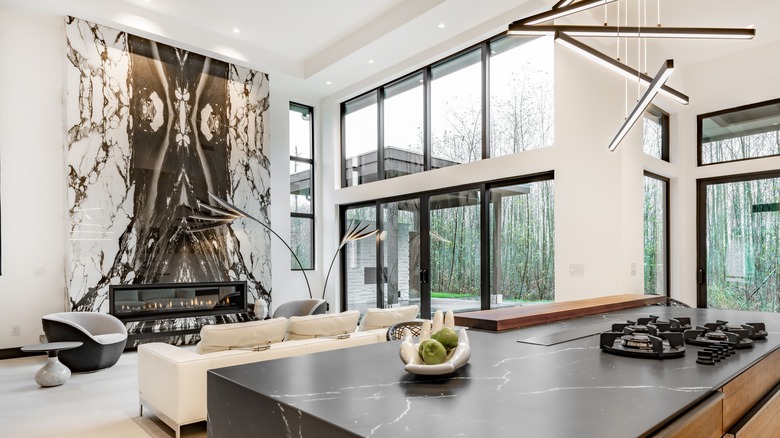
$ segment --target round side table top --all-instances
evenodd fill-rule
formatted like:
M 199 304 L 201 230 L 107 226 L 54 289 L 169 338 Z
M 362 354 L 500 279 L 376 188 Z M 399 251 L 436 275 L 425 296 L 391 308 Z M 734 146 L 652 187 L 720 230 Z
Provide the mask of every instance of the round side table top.
M 84 344 L 78 340 L 73 342 L 55 342 L 38 344 L 25 346 L 20 349 L 24 352 L 50 352 L 66 350 L 80 347 Z

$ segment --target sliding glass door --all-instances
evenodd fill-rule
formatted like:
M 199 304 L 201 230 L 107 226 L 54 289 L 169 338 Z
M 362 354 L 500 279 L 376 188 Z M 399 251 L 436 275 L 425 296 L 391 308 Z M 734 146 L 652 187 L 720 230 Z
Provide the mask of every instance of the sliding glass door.
M 464 311 L 469 310 L 479 310 L 481 306 L 481 247 L 480 243 L 481 219 L 480 190 L 467 190 L 463 191 L 434 195 L 429 198 L 430 222 L 430 292 L 431 311 L 442 310 Z
M 389 307 L 419 304 L 423 319 L 438 310 L 459 312 L 554 301 L 554 186 L 551 173 L 517 180 L 473 185 L 456 189 L 422 193 L 407 197 L 388 199 L 342 208 L 343 229 L 351 222 L 361 220 L 380 230 L 376 237 L 348 243 L 342 252 L 342 294 L 346 309 L 364 310 L 370 307 Z
M 776 312 L 780 310 L 780 172 L 723 177 L 699 181 L 698 186 L 698 255 L 699 307 Z

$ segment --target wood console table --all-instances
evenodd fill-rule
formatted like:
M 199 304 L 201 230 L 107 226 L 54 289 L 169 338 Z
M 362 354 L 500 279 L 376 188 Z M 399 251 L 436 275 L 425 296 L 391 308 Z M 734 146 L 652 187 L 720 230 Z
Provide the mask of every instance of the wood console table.
M 569 319 L 665 302 L 667 296 L 628 294 L 624 294 L 587 299 L 525 306 L 511 307 L 455 314 L 455 325 L 492 331 L 503 331 Z

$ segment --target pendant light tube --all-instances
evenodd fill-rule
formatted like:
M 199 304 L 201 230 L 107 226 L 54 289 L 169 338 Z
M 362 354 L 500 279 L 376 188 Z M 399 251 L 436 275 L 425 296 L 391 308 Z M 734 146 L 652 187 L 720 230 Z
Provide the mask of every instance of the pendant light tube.
M 686 39 L 754 39 L 756 30 L 752 28 L 706 28 L 684 27 L 631 27 L 564 25 L 551 25 L 531 26 L 515 22 L 508 27 L 508 35 L 523 36 L 535 36 L 550 35 L 560 31 L 571 37 L 612 37 L 618 35 L 625 38 L 663 38 Z
M 667 59 L 659 70 L 655 77 L 650 84 L 647 90 L 637 103 L 629 116 L 625 121 L 609 145 L 609 150 L 614 151 L 633 126 L 642 115 L 661 88 L 672 73 L 674 69 L 674 63 L 672 59 Z
M 568 2 L 570 3 L 565 6 L 559 7 L 542 13 L 531 16 L 515 22 L 516 23 L 528 25 L 534 25 L 550 21 L 593 8 L 611 3 L 617 0 L 583 0 L 575 3 Z
M 622 63 L 560 32 L 555 35 L 555 42 L 560 44 L 615 72 L 620 74 L 628 79 L 634 80 L 638 78 L 643 85 L 648 86 L 652 83 L 653 79 Z M 660 89 L 660 93 L 681 104 L 686 105 L 690 102 L 688 96 L 670 87 L 663 85 Z

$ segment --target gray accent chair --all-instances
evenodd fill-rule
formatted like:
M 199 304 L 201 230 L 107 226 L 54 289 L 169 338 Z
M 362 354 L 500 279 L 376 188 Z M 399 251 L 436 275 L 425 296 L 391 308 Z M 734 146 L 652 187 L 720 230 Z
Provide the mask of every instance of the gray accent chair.
M 84 344 L 78 348 L 59 352 L 59 360 L 73 372 L 87 372 L 96 371 L 110 367 L 117 363 L 125 347 L 127 340 L 127 331 L 124 323 L 112 315 L 96 312 L 63 312 L 45 315 L 42 319 L 42 326 L 48 342 L 80 341 Z
M 275 318 L 283 317 L 288 318 L 294 316 L 303 316 L 319 314 L 326 314 L 327 302 L 322 299 L 305 299 L 303 300 L 295 300 L 283 303 L 274 311 L 273 316 Z

